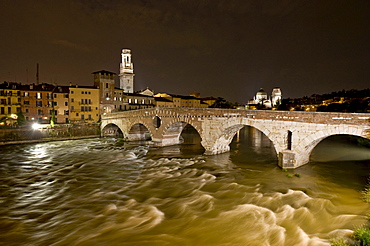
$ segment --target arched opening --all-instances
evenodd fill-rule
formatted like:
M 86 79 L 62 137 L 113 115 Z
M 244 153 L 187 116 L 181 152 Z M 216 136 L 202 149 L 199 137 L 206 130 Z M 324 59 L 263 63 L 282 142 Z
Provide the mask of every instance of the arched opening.
M 150 152 L 155 155 L 159 155 L 169 157 L 179 157 L 179 156 L 187 158 L 195 155 L 199 155 L 204 153 L 204 149 L 201 143 L 201 137 L 198 132 L 194 127 L 189 124 L 185 122 L 177 122 L 170 125 L 165 132 L 162 142 L 162 147 Z
M 273 163 L 275 166 L 277 161 L 277 156 L 275 148 L 273 142 L 261 131 L 254 127 L 250 126 L 243 126 L 235 135 L 230 145 L 231 158 L 233 158 L 233 161 L 242 162 Z
M 180 135 L 183 130 L 188 123 L 184 122 L 175 122 L 167 127 L 163 134 L 162 145 L 163 146 L 175 145 L 181 143 Z
M 335 135 L 329 136 L 320 141 L 313 149 L 310 155 L 310 161 L 317 162 L 322 162 L 345 161 L 349 161 L 370 160 L 370 140 L 362 137 L 350 135 L 344 135 Z
M 204 153 L 204 149 L 202 145 L 201 144 L 201 137 L 197 130 L 192 126 L 188 123 L 183 129 L 180 135 L 180 141 L 181 145 L 180 148 L 180 152 L 183 154 L 200 154 Z
M 131 141 L 147 141 L 151 140 L 151 135 L 147 127 L 144 125 L 140 123 L 136 123 L 138 124 L 133 125 L 130 130 L 128 134 L 128 140 Z
M 123 138 L 123 134 L 121 130 L 117 125 L 111 123 L 107 125 L 102 129 L 101 135 L 104 137 L 108 137 Z

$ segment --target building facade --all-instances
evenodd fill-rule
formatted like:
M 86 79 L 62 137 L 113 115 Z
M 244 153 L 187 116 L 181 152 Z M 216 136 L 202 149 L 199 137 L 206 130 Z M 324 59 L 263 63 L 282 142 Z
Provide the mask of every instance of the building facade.
M 199 98 L 192 96 L 188 96 L 176 95 L 164 93 L 157 93 L 154 97 L 156 101 L 156 106 L 159 107 L 167 107 L 196 108 L 207 108 L 210 106 L 206 103 L 205 103 Z M 163 98 L 165 99 L 167 100 L 163 100 Z
M 55 115 L 55 119 L 54 123 L 59 123 L 57 124 L 65 123 L 69 123 L 69 86 L 58 86 L 54 89 L 53 96 L 53 104 Z
M 69 86 L 69 121 L 73 123 L 90 123 L 99 121 L 100 117 L 100 92 L 98 88 L 91 86 L 81 86 L 75 85 L 77 86 Z
M 248 105 L 251 109 L 256 107 L 257 106 L 261 107 L 262 106 L 265 108 L 270 108 L 277 107 L 281 102 L 282 98 L 282 94 L 280 88 L 277 87 L 273 88 L 270 98 L 263 88 L 260 88 L 260 89 L 256 94 L 253 99 L 248 101 Z
M 43 83 L 38 85 L 37 84 L 21 85 L 21 105 L 22 111 L 24 116 L 27 121 L 32 121 L 40 123 L 45 124 L 49 123 L 53 114 L 53 93 L 56 87 L 57 86 L 53 85 Z
M 100 109 L 100 115 L 106 114 L 109 113 L 114 112 L 115 106 L 114 98 L 115 94 L 115 73 L 103 70 L 101 70 L 93 73 L 94 79 L 94 86 L 99 89 L 99 100 L 100 106 L 99 111 Z
M 12 115 L 16 114 L 21 111 L 20 85 L 20 84 L 17 83 L 5 82 L 4 83 L 0 85 L 0 119 L 4 118 L 5 117 L 9 117 Z

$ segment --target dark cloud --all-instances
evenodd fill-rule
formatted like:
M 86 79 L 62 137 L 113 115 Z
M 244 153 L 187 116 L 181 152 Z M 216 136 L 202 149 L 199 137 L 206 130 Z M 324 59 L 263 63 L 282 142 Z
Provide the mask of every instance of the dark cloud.
M 271 1 L 235 0 L 124 0 L 90 0 L 42 1 L 2 0 L 0 4 L 0 30 L 3 35 L 0 41 L 0 80 L 18 80 L 26 83 L 28 71 L 28 81 L 32 81 L 36 62 L 40 63 L 41 77 L 45 82 L 56 81 L 61 84 L 70 82 L 92 85 L 91 72 L 102 69 L 118 72 L 121 48 L 132 48 L 136 77 L 136 89 L 151 88 L 158 92 L 163 91 L 181 94 L 197 91 L 206 96 L 221 96 L 233 101 L 244 103 L 262 86 L 268 91 L 277 86 L 281 86 L 284 96 L 295 97 L 344 89 L 368 87 L 369 71 L 367 64 L 369 59 L 369 1 L 359 0 L 348 1 L 342 0 L 315 1 L 292 0 Z

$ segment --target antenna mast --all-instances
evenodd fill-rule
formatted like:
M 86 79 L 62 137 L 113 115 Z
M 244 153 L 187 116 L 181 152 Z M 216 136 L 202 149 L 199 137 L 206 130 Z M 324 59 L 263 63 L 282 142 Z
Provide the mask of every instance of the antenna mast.
M 36 83 L 38 86 L 39 82 L 39 63 L 37 63 L 37 67 L 36 76 Z

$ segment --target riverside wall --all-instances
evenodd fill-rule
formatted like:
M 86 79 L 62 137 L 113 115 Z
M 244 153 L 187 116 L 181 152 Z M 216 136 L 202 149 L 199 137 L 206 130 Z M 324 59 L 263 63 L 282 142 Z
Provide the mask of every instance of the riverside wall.
M 61 140 L 78 139 L 85 138 L 100 137 L 100 126 L 97 124 L 82 125 L 68 124 L 62 125 L 55 125 L 54 127 L 50 127 L 50 126 L 38 129 L 32 129 L 31 127 L 13 128 L 0 129 L 0 145 L 19 144 L 25 143 L 42 142 Z

